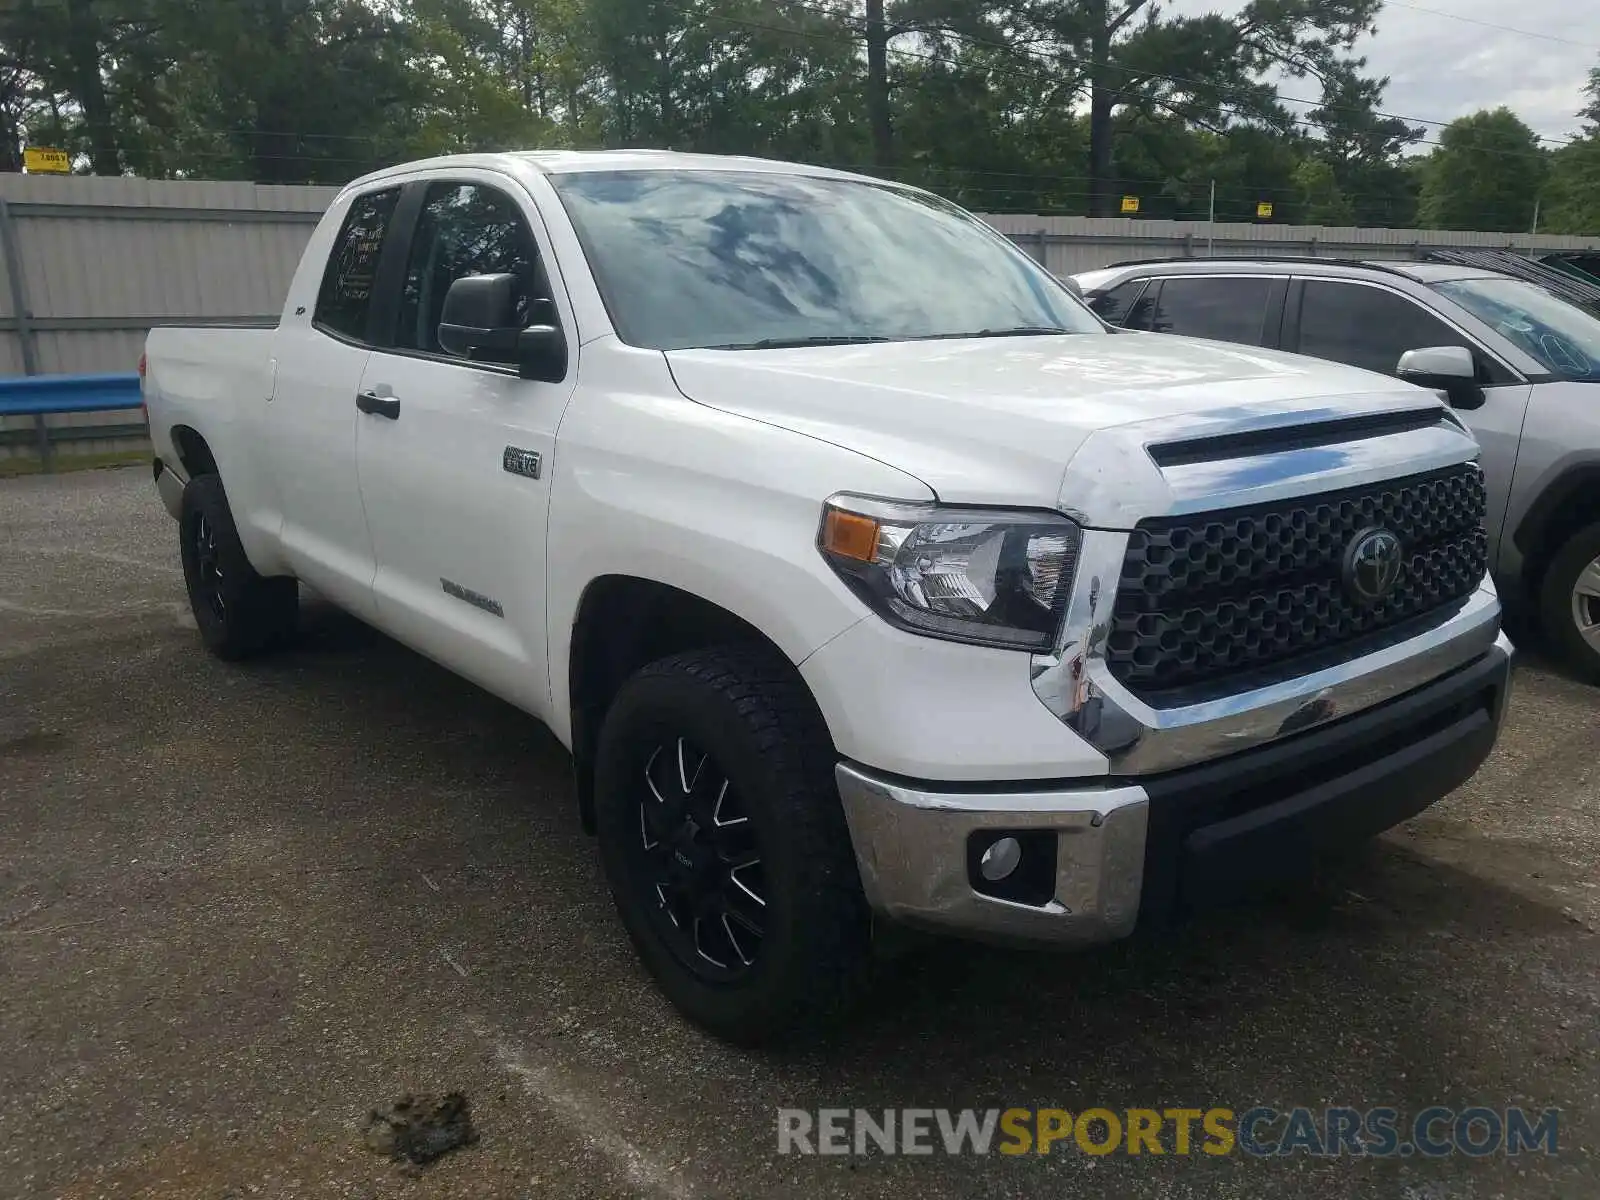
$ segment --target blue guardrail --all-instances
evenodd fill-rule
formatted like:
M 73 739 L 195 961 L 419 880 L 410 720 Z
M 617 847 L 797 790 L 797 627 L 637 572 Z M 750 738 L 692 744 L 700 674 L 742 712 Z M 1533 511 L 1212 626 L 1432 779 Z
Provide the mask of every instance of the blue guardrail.
M 0 378 L 0 416 L 85 412 L 138 408 L 141 403 L 140 381 L 136 372 L 106 374 L 21 376 Z

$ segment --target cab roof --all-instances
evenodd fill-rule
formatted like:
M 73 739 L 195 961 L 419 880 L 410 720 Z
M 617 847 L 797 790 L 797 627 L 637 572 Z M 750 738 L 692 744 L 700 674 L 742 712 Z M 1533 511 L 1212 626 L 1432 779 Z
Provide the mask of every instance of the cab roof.
M 530 169 L 546 175 L 555 175 L 602 171 L 634 171 L 657 170 L 712 171 L 797 175 L 903 186 L 869 176 L 828 167 L 749 156 L 719 155 L 645 149 L 590 150 L 547 150 L 451 155 L 411 161 L 374 172 L 352 182 L 348 187 L 356 187 L 421 171 L 460 168 L 488 169 L 512 174 Z

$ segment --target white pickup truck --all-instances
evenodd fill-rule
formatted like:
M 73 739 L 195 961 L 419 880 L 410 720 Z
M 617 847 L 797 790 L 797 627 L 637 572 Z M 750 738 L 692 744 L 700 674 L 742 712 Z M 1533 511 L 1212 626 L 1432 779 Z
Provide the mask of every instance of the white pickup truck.
M 1053 278 L 973 216 L 918 190 L 809 166 L 652 152 L 499 154 L 436 159 L 383 171 L 344 188 L 309 242 L 275 330 L 155 329 L 148 340 L 145 391 L 159 493 L 178 523 L 185 576 L 204 645 L 228 659 L 279 647 L 293 634 L 299 583 L 544 721 L 574 754 L 578 817 L 594 831 L 617 908 L 646 966 L 684 1013 L 725 1037 L 747 1042 L 787 1033 L 838 1009 L 862 974 L 877 921 L 1012 941 L 1084 944 L 1122 937 L 1410 817 L 1469 777 L 1494 744 L 1508 691 L 1511 653 L 1486 569 L 1484 490 L 1474 441 L 1433 394 L 1372 373 L 1265 350 L 1108 329 Z

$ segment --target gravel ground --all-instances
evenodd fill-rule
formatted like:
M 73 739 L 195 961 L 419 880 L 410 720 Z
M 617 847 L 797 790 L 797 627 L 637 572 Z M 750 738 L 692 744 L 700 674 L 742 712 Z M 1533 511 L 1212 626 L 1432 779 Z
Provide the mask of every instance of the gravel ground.
M 339 613 L 309 602 L 303 646 L 283 658 L 236 668 L 204 656 L 186 610 L 173 529 L 141 469 L 0 483 L 0 1196 L 789 1196 L 946 1197 L 1023 1196 L 1525 1198 L 1599 1195 L 1600 1038 L 1600 695 L 1525 659 L 1501 748 L 1470 785 L 1301 891 L 1088 954 L 1047 956 L 942 944 L 888 963 L 858 1020 L 828 1041 L 782 1055 L 735 1052 L 686 1027 L 651 989 L 611 914 L 592 845 L 577 828 L 565 754 L 538 724 Z M 1382 1159 L 1085 1156 L 1064 1143 L 1048 1156 L 822 1158 L 776 1153 L 777 1107 L 1206 1107 L 1390 1105 L 1410 1114 L 1432 1104 L 1562 1108 L 1559 1155 Z M 361 1121 L 402 1092 L 467 1094 L 481 1139 L 422 1170 L 405 1172 L 362 1148 Z

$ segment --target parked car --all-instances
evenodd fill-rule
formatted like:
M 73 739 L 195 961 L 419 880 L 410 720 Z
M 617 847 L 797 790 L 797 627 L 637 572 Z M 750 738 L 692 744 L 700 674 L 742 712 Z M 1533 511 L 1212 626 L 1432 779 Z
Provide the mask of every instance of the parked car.
M 1487 567 L 1478 446 L 1432 394 L 1372 373 L 1263 350 L 1111 333 L 1065 288 L 983 223 L 922 191 L 820 168 L 663 152 L 495 154 L 430 160 L 369 175 L 341 191 L 308 243 L 276 329 L 158 328 L 148 336 L 145 387 L 158 491 L 172 515 L 200 640 L 230 660 L 282 645 L 294 630 L 299 582 L 544 721 L 574 754 L 578 816 L 593 832 L 621 921 L 666 995 L 697 1022 L 740 1042 L 777 1036 L 837 1010 L 858 981 L 878 921 L 978 936 L 1082 945 L 1115 938 L 1404 820 L 1468 778 L 1495 743 L 1512 657 Z
M 1124 264 L 1075 276 L 1090 306 L 1114 327 L 1187 335 L 1296 352 L 1391 374 L 1443 392 L 1481 444 L 1489 494 L 1488 524 L 1494 573 L 1504 595 L 1526 603 L 1572 670 L 1600 683 L 1600 318 L 1532 283 L 1487 270 L 1424 262 L 1347 262 L 1313 259 L 1255 260 L 1170 260 Z

